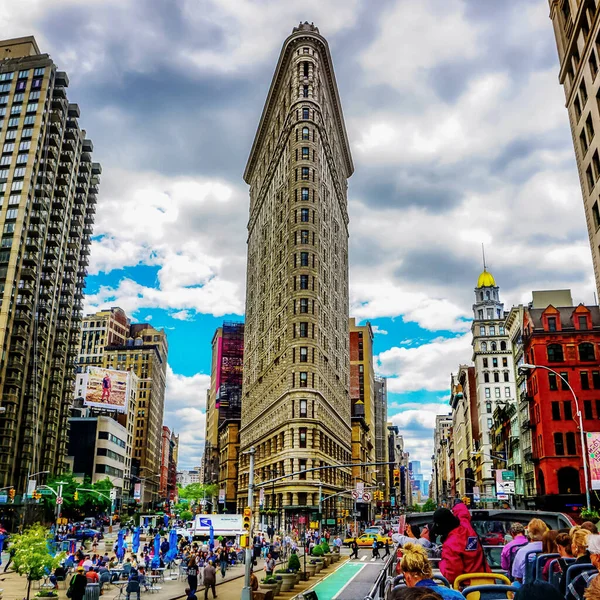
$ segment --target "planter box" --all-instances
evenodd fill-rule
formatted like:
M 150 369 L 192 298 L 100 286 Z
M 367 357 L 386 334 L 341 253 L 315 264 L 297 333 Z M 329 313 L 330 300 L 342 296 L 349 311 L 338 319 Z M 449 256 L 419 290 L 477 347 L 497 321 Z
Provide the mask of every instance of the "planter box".
M 284 592 L 291 590 L 295 586 L 296 582 L 296 573 L 282 573 L 278 575 L 282 577 L 281 591 Z
M 325 555 L 324 557 L 323 555 L 324 566 L 325 568 L 329 566 L 331 563 L 331 559 L 329 556 Z
M 311 577 L 315 575 L 316 571 L 316 565 L 312 564 L 307 564 L 306 567 L 306 571 L 307 577 Z
M 316 562 L 315 565 L 315 572 L 318 573 L 323 569 L 324 565 L 324 563 L 322 562 Z
M 275 583 L 271 584 L 266 584 L 261 582 L 259 585 L 260 589 L 263 590 L 267 591 L 269 590 L 273 590 L 274 594 L 279 584 Z

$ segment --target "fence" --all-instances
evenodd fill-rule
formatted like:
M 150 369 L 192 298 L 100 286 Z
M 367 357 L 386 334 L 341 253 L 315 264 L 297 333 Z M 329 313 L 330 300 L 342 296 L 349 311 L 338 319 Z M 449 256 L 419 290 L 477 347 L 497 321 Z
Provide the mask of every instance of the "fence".
M 396 545 L 388 558 L 377 578 L 369 593 L 364 600 L 385 600 L 387 597 L 392 586 L 395 573 L 394 569 L 396 560 L 397 551 L 397 547 Z

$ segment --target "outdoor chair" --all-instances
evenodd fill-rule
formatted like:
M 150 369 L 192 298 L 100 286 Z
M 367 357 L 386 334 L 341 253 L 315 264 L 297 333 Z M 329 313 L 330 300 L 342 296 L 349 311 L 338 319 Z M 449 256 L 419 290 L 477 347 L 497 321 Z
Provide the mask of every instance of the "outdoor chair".
M 512 599 L 517 590 L 518 589 L 509 585 L 479 585 L 466 588 L 462 592 L 462 593 L 466 600 L 497 600 Z
M 454 589 L 459 590 L 462 585 L 473 586 L 496 585 L 505 585 L 510 586 L 511 584 L 510 580 L 505 575 L 498 573 L 473 573 L 469 574 L 463 574 L 458 576 L 455 580 L 453 585 Z
M 529 583 L 533 582 L 536 578 L 536 564 L 537 556 L 542 553 L 539 551 L 532 550 L 527 552 L 526 551 L 524 563 L 525 564 L 524 573 L 523 584 Z
M 535 579 L 539 581 L 543 581 L 543 571 L 546 564 L 552 560 L 560 557 L 559 553 L 551 553 L 549 554 L 541 554 L 537 556 L 535 569 L 536 575 Z

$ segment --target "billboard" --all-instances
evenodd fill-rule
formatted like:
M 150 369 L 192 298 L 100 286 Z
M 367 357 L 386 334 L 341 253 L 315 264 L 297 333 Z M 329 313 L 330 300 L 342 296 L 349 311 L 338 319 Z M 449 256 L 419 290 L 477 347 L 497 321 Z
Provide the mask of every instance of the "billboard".
M 88 367 L 87 376 L 87 382 L 85 390 L 84 404 L 88 406 L 104 408 L 121 412 L 127 412 L 127 408 L 129 395 L 130 377 L 128 371 L 120 371 L 98 367 Z
M 588 432 L 586 435 L 587 446 L 589 461 L 591 484 L 591 490 L 600 490 L 600 432 Z

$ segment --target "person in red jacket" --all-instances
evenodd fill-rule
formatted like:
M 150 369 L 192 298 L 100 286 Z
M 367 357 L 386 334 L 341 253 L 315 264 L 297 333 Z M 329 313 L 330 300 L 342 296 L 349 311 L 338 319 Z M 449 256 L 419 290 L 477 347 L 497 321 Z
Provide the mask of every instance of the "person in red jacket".
M 486 561 L 481 543 L 471 524 L 471 516 L 467 508 L 463 503 L 458 503 L 451 512 L 448 508 L 437 509 L 434 514 L 433 532 L 436 536 L 441 537 L 442 545 L 441 559 L 439 567 L 443 576 L 452 584 L 458 575 L 470 573 L 479 573 L 492 572 Z

